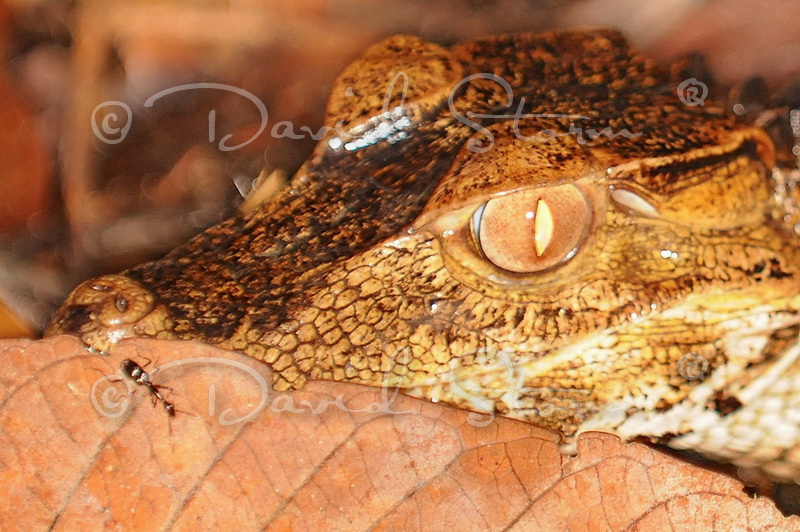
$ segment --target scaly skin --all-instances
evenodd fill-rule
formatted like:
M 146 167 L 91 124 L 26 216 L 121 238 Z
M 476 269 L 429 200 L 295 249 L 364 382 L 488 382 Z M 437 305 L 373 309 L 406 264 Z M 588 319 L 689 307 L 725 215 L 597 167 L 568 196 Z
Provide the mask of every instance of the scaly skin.
M 678 81 L 629 49 L 618 33 L 601 31 L 503 37 L 443 48 L 412 37 L 396 37 L 374 47 L 342 73 L 332 92 L 326 123 L 341 130 L 330 134 L 280 195 L 257 210 L 219 224 L 157 261 L 84 283 L 67 298 L 47 334 L 76 333 L 91 348 L 108 353 L 121 338 L 137 336 L 199 340 L 256 357 L 274 369 L 276 389 L 300 388 L 310 378 L 402 387 L 406 392 L 483 412 L 494 412 L 558 430 L 570 441 L 583 429 L 604 429 L 632 438 L 641 436 L 743 465 L 755 465 L 784 480 L 800 476 L 800 364 L 796 364 L 800 298 L 800 249 L 773 201 L 774 148 L 764 131 L 739 123 L 712 103 L 687 107 L 675 95 Z M 559 261 L 528 268 L 530 253 L 515 272 L 489 258 L 533 245 L 524 220 L 505 208 L 523 202 L 537 202 L 541 196 L 554 211 L 555 226 L 538 244 Z M 507 207 L 484 211 L 482 220 L 498 222 L 500 230 L 470 230 L 473 213 L 488 200 Z M 386 90 L 399 72 L 409 81 L 405 100 L 400 99 L 403 77 L 396 78 L 386 116 L 383 107 Z M 468 75 L 490 72 L 508 82 L 514 102 L 499 81 Z M 535 115 L 519 119 L 466 115 L 470 111 L 479 115 Z

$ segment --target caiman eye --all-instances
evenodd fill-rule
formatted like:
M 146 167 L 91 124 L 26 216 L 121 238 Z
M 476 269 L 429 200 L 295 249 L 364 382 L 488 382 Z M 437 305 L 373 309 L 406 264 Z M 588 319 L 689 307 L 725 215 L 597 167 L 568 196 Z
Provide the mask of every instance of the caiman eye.
M 516 273 L 531 273 L 544 270 L 568 260 L 574 256 L 591 222 L 591 207 L 583 193 L 572 184 L 545 189 L 530 189 L 493 198 L 479 207 L 472 216 L 471 231 L 478 248 L 485 257 L 497 267 Z

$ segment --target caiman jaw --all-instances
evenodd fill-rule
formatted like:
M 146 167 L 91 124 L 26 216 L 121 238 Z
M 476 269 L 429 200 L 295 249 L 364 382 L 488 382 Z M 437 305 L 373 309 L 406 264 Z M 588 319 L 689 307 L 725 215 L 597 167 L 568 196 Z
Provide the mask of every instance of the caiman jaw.
M 106 275 L 83 283 L 72 292 L 55 316 L 51 325 L 45 332 L 45 337 L 60 334 L 72 334 L 77 336 L 93 351 L 107 354 L 113 345 L 125 338 L 148 336 L 168 336 L 171 329 L 171 322 L 165 309 L 157 304 L 155 296 L 137 282 L 123 275 Z

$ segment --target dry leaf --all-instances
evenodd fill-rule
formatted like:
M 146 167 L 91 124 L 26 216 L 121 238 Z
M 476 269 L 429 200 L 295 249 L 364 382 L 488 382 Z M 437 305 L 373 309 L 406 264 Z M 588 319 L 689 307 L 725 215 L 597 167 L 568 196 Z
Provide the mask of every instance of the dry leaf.
M 578 457 L 561 456 L 556 434 L 519 422 L 499 418 L 484 426 L 485 417 L 431 403 L 355 385 L 315 381 L 299 392 L 278 394 L 268 389 L 269 369 L 255 359 L 194 343 L 147 340 L 126 341 L 108 358 L 87 352 L 75 338 L 59 337 L 42 341 L 7 341 L 0 343 L 0 434 L 1 529 L 170 529 L 483 530 L 766 530 L 800 530 L 800 518 L 784 518 L 768 499 L 751 500 L 737 480 L 690 465 L 641 444 L 623 444 L 614 436 L 590 432 L 580 439 Z M 126 381 L 114 382 L 121 360 L 128 357 L 143 365 L 160 390 L 179 412 L 170 418 L 159 403 L 152 409 L 147 388 Z M 132 408 L 114 408 L 129 397 Z

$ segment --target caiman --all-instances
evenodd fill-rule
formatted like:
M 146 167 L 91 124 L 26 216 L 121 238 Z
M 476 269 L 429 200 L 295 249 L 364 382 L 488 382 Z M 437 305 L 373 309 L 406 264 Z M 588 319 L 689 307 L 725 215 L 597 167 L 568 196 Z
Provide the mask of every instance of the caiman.
M 619 33 L 605 30 L 502 36 L 442 47 L 411 36 L 396 36 L 371 48 L 336 79 L 326 113 L 327 134 L 284 190 L 258 208 L 215 225 L 157 261 L 87 281 L 71 292 L 46 334 L 75 334 L 92 350 L 108 354 L 121 339 L 136 337 L 196 340 L 249 355 L 270 365 L 276 390 L 297 389 L 313 378 L 400 388 L 408 393 L 466 409 L 519 419 L 560 432 L 569 443 L 583 430 L 605 430 L 629 440 L 640 437 L 742 466 L 756 467 L 781 480 L 800 479 L 800 255 L 795 174 L 778 166 L 774 142 L 764 129 L 702 94 L 707 87 L 678 67 L 662 67 L 631 49 Z

